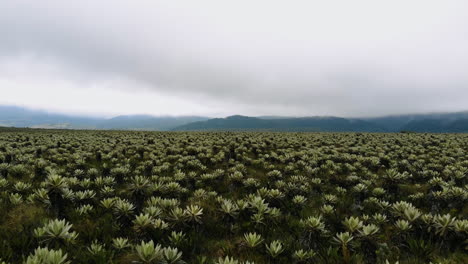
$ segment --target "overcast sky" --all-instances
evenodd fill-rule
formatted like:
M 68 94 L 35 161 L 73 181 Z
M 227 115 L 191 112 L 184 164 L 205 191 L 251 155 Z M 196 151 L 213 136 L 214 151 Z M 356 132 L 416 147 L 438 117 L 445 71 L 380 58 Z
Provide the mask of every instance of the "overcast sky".
M 233 114 L 309 116 L 313 115 L 368 116 L 409 113 L 468 110 L 468 1 L 432 0 L 304 1 L 202 1 L 134 1 L 102 0 L 96 1 L 0 0 L 0 104 L 17 105 L 67 113 L 106 116 L 125 114 L 186 115 L 224 116 Z

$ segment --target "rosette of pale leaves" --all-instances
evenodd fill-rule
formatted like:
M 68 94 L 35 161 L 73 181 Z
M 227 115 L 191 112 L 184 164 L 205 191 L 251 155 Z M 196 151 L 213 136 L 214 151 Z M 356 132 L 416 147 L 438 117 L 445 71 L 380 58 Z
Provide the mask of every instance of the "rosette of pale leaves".
M 468 234 L 468 220 L 464 219 L 466 220 L 456 220 L 453 224 L 453 229 L 458 233 L 464 234 L 462 233 Z
M 309 250 L 300 249 L 293 252 L 293 258 L 300 262 L 304 262 L 313 258 L 317 253 L 311 249 Z
M 388 181 L 394 183 L 399 182 L 408 178 L 409 176 L 408 174 L 404 173 L 399 173 L 398 170 L 394 169 L 390 169 L 386 171 L 386 173 L 382 176 Z
M 325 194 L 324 196 L 323 194 L 323 199 L 325 203 L 334 204 L 336 204 L 338 201 L 338 197 L 332 194 Z
M 70 230 L 73 225 L 68 223 L 63 219 L 61 220 L 56 219 L 48 221 L 45 225 L 34 230 L 34 235 L 43 241 L 40 242 L 45 242 L 47 243 L 56 241 L 58 242 L 73 243 L 79 235 L 75 232 Z
M 76 209 L 76 211 L 79 213 L 77 214 L 84 215 L 88 215 L 93 211 L 94 207 L 92 205 L 88 204 L 85 204 L 83 205 Z
M 127 238 L 117 237 L 119 238 L 114 238 L 112 241 L 112 246 L 118 250 L 123 250 L 123 249 L 131 247 L 131 244 L 130 244 L 128 239 Z
M 352 217 L 352 216 L 347 218 L 342 222 L 345 227 L 348 231 L 352 233 L 357 231 L 360 230 L 363 226 L 363 222 L 357 217 Z
M 326 232 L 325 225 L 325 224 L 322 219 L 322 216 L 318 215 L 320 216 L 311 216 L 305 219 L 302 219 L 300 222 L 301 226 L 307 230 L 309 232 L 313 232 L 322 233 Z
M 273 258 L 275 258 L 279 256 L 285 249 L 282 242 L 278 240 L 275 240 L 270 243 L 271 244 L 266 244 L 266 250 L 269 255 Z
M 163 215 L 163 211 L 158 207 L 154 206 L 149 206 L 142 209 L 143 213 L 147 214 L 154 218 L 161 217 Z
M 377 213 L 372 216 L 373 221 L 377 224 L 382 224 L 386 222 L 387 220 L 387 216 L 383 214 L 379 213 Z
M 247 233 L 245 234 L 244 235 L 244 239 L 243 237 L 244 242 L 248 247 L 252 248 L 256 247 L 263 242 L 262 236 L 256 233 Z
M 239 207 L 236 204 L 229 200 L 223 199 L 221 202 L 219 210 L 224 214 L 232 218 L 234 218 L 238 215 L 239 211 Z
M 176 248 L 167 247 L 163 249 L 163 256 L 166 263 L 171 264 L 181 264 L 185 263 L 182 259 L 182 252 L 181 252 Z
M 32 186 L 30 183 L 26 183 L 21 181 L 17 181 L 13 186 L 13 190 L 19 193 L 24 193 L 28 191 Z
M 64 189 L 68 187 L 68 183 L 66 179 L 59 175 L 53 172 L 49 174 L 45 182 L 46 189 L 50 190 L 48 191 L 53 191 L 60 192 Z
M 432 225 L 433 229 L 435 229 L 436 234 L 442 237 L 445 237 L 448 233 L 454 229 L 454 226 L 456 222 L 456 218 L 451 216 L 450 214 L 447 214 L 443 215 L 438 215 L 434 216 Z
M 36 201 L 45 205 L 48 206 L 50 205 L 50 201 L 48 193 L 46 189 L 42 188 L 37 188 L 39 189 L 35 189 L 29 198 L 31 199 L 29 200 L 36 202 Z
M 94 256 L 101 254 L 105 252 L 105 248 L 104 248 L 103 244 L 96 242 L 98 241 L 93 241 L 92 243 L 87 249 L 90 254 Z
M 169 237 L 169 241 L 170 241 L 172 245 L 179 246 L 186 242 L 186 236 L 181 230 L 180 232 L 172 231 Z
M 148 214 L 141 213 L 132 221 L 133 223 L 133 229 L 138 233 L 143 233 L 147 230 L 154 228 L 154 221 L 155 219 Z
M 23 203 L 23 198 L 21 194 L 17 193 L 10 193 L 9 196 L 9 200 L 11 204 L 16 206 L 22 203 Z
M 55 250 L 46 248 L 41 248 L 39 247 L 26 259 L 25 264 L 67 264 L 72 262 L 68 261 L 67 260 L 67 254 L 63 253 L 61 249 Z
M 217 264 L 254 264 L 254 262 L 250 262 L 250 261 L 243 262 L 239 261 L 232 257 L 227 256 L 223 258 L 221 257 L 214 263 Z
M 118 218 L 127 217 L 128 217 L 132 216 L 134 212 L 135 206 L 127 200 L 123 199 L 116 199 L 114 205 L 113 204 L 114 212 Z
M 379 232 L 379 227 L 373 224 L 367 224 L 369 225 L 364 225 L 360 231 L 359 229 L 359 235 L 363 237 L 369 237 L 373 236 Z
M 393 213 L 397 216 L 402 216 L 405 214 L 405 210 L 409 209 L 416 210 L 416 208 L 410 203 L 403 201 L 399 201 L 392 204 Z
M 412 226 L 407 220 L 400 219 L 395 222 L 395 226 L 399 231 L 404 232 L 409 230 L 413 227 Z
M 160 244 L 155 245 L 153 241 L 151 240 L 147 242 L 143 241 L 139 244 L 135 246 L 135 250 L 140 260 L 144 263 L 160 263 L 163 261 L 164 257 L 164 253 L 163 249 Z
M 203 222 L 201 221 L 203 213 L 203 208 L 202 208 L 198 205 L 188 205 L 184 211 L 184 214 L 188 222 L 199 223 Z
M 266 214 L 270 210 L 269 205 L 269 204 L 265 202 L 265 200 L 258 196 L 252 196 L 249 200 L 249 204 L 250 208 L 254 209 L 258 214 Z
M 115 202 L 116 202 L 117 198 L 113 197 L 111 198 L 105 198 L 100 201 L 99 205 L 105 209 L 107 210 L 111 210 L 114 206 Z
M 294 196 L 292 200 L 293 204 L 300 206 L 302 206 L 306 203 L 307 199 L 305 196 L 299 195 L 295 195 L 297 196 Z
M 340 232 L 342 233 L 337 233 L 333 238 L 333 242 L 334 242 L 342 246 L 346 247 L 354 238 L 349 232 Z
M 320 209 L 321 212 L 325 215 L 329 215 L 335 212 L 335 208 L 331 205 L 330 205 L 324 204 L 326 205 L 323 205 Z

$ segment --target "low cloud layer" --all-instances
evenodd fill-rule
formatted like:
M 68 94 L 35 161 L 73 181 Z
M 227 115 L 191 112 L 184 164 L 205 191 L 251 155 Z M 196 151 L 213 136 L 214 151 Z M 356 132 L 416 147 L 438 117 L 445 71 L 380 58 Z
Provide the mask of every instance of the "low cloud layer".
M 98 115 L 133 114 L 138 113 L 184 115 L 193 114 L 219 116 L 234 114 L 265 115 L 316 115 L 369 116 L 406 113 L 468 110 L 468 22 L 466 1 L 323 1 L 277 1 L 157 1 L 31 1 L 0 1 L 0 103 L 21 105 L 57 111 Z

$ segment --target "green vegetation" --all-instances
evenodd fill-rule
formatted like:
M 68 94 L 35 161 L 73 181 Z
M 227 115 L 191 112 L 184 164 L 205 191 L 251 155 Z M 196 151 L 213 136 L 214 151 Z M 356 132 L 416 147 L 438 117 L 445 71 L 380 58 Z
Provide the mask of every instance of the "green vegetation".
M 0 129 L 0 263 L 56 264 L 73 263 L 196 263 L 204 264 L 299 263 L 468 263 L 468 135 L 395 133 L 391 134 L 342 133 L 176 132 L 62 131 L 56 130 Z

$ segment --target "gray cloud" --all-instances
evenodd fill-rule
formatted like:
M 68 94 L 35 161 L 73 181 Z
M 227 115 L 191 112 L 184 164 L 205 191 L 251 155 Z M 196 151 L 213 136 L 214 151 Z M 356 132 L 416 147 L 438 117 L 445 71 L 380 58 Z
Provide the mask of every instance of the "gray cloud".
M 468 94 L 468 20 L 465 13 L 468 8 L 466 1 L 393 1 L 386 3 L 375 1 L 329 1 L 320 4 L 309 1 L 282 4 L 270 1 L 237 1 L 231 4 L 220 1 L 101 1 L 81 1 L 70 4 L 65 1 L 17 1 L 0 2 L 0 62 L 22 60 L 26 64 L 38 64 L 30 70 L 40 72 L 41 65 L 48 65 L 57 70 L 56 74 L 47 75 L 50 82 L 55 78 L 73 83 L 74 89 L 103 89 L 97 84 L 111 80 L 126 80 L 112 88 L 129 93 L 153 93 L 181 98 L 206 106 L 213 105 L 213 113 L 324 115 L 361 116 L 413 112 L 466 110 Z M 155 113 L 171 112 L 171 108 L 188 106 L 174 104 L 163 109 L 155 108 Z M 177 113 L 192 113 L 190 108 Z M 123 107 L 120 111 L 124 113 L 130 110 Z

